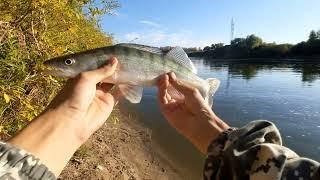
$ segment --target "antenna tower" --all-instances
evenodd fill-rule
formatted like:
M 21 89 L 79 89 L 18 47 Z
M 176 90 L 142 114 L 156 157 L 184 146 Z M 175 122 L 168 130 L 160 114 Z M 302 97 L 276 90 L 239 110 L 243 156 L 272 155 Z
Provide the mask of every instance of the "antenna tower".
M 230 45 L 231 43 L 234 38 L 234 31 L 235 27 L 234 20 L 232 17 L 231 24 L 231 28 L 230 41 Z

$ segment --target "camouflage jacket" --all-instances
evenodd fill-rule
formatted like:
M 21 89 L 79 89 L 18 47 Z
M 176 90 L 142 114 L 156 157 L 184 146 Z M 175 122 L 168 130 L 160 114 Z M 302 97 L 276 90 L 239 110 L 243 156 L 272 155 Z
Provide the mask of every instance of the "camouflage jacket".
M 224 132 L 209 145 L 203 175 L 204 180 L 215 179 L 220 180 L 239 179 L 244 180 L 248 179 L 255 180 L 273 179 L 294 180 L 320 180 L 320 164 L 317 162 L 310 159 L 300 157 L 294 152 L 282 145 L 282 140 L 279 132 L 273 123 L 266 121 L 254 121 L 243 127 L 238 129 L 230 129 Z
M 320 180 L 320 172 L 319 163 L 310 159 L 302 158 L 286 147 L 281 146 L 282 142 L 278 129 L 271 122 L 265 121 L 254 121 L 243 127 L 238 129 L 230 129 L 224 132 L 209 145 L 207 158 L 205 162 L 203 177 L 205 180 L 212 179 L 251 179 L 255 180 L 272 179 L 284 179 L 289 180 L 293 179 L 302 180 L 300 179 Z M 0 142 L 0 179 L 56 179 L 53 173 L 35 157 L 33 155 L 6 143 Z

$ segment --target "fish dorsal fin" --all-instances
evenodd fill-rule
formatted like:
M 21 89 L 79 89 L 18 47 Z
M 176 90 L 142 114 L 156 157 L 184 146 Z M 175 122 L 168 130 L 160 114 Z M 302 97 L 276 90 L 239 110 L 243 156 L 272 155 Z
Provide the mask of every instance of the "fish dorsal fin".
M 163 54 L 163 52 L 160 48 L 149 46 L 137 44 L 131 43 L 122 43 L 118 44 L 115 46 L 119 46 L 132 48 L 140 50 L 149 52 L 159 54 Z
M 128 85 L 124 84 L 122 84 L 118 85 L 118 86 L 121 92 L 126 99 L 132 103 L 138 103 L 140 102 L 142 98 L 143 88 L 139 86 Z
M 166 56 L 174 60 L 178 63 L 185 67 L 191 71 L 196 74 L 197 72 L 197 71 L 192 62 L 187 55 L 184 50 L 180 47 L 175 47 L 166 54 Z

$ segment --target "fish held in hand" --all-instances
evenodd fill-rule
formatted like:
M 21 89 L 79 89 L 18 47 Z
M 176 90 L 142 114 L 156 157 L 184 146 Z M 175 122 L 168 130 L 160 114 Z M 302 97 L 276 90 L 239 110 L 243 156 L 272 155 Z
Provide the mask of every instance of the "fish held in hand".
M 117 44 L 117 45 L 99 48 L 82 52 L 54 58 L 45 62 L 45 65 L 49 74 L 61 77 L 74 77 L 83 72 L 96 69 L 104 65 L 112 57 L 117 57 L 119 62 L 116 71 L 113 76 L 103 81 L 117 85 L 124 97 L 132 103 L 139 103 L 142 97 L 143 87 L 155 86 L 159 76 L 166 73 L 173 72 L 176 74 L 178 80 L 188 85 L 189 86 L 197 88 L 203 97 L 211 107 L 213 103 L 213 96 L 219 86 L 220 81 L 214 78 L 210 78 L 205 80 L 197 76 L 195 66 L 181 47 L 176 47 L 168 52 L 164 52 L 159 48 L 135 44 Z

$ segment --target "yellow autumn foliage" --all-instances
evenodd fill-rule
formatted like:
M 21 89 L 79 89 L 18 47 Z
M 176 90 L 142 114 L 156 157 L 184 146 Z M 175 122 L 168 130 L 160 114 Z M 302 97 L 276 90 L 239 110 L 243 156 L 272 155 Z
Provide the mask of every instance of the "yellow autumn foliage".
M 52 57 L 79 51 L 105 46 L 112 44 L 112 37 L 102 31 L 99 27 L 99 15 L 110 13 L 120 5 L 114 0 L 13 0 L 0 0 L 0 95 L 0 133 L 10 135 L 14 133 L 39 114 L 52 99 L 63 84 L 61 80 L 58 80 L 41 72 L 42 62 Z

